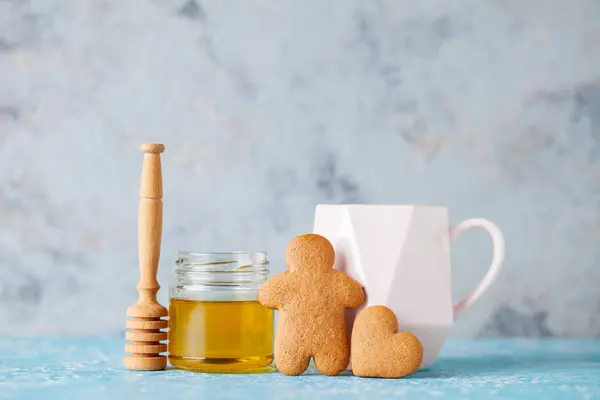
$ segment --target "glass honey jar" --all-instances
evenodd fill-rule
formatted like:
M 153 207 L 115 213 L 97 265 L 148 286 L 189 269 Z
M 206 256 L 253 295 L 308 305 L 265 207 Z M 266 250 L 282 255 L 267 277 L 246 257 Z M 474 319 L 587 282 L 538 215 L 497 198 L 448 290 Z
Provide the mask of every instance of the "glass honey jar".
M 175 280 L 170 289 L 168 360 L 174 367 L 201 372 L 260 372 L 272 370 L 273 350 L 273 329 L 274 321 L 273 310 L 266 308 L 258 302 L 258 289 L 268 276 L 269 265 L 266 253 L 260 252 L 200 253 L 179 252 L 176 263 Z

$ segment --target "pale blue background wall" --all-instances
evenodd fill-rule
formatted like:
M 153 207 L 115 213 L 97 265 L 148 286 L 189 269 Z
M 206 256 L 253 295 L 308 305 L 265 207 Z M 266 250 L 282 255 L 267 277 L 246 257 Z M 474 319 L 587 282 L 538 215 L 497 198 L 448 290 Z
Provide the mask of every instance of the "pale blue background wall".
M 494 288 L 455 326 L 454 335 L 600 335 L 600 4 L 596 1 L 360 1 L 56 0 L 5 0 L 0 2 L 0 323 L 0 333 L 16 335 L 109 333 L 123 331 L 126 307 L 134 301 L 137 278 L 136 223 L 141 141 L 162 141 L 168 146 L 164 158 L 165 220 L 160 279 L 166 289 L 177 250 L 264 249 L 271 254 L 273 270 L 281 272 L 284 248 L 291 236 L 311 230 L 314 207 L 318 202 L 407 203 L 447 204 L 453 221 L 480 215 L 497 221 L 506 233 L 508 252 L 507 265 Z M 485 235 L 472 234 L 458 242 L 453 253 L 455 296 L 464 295 L 482 276 L 491 254 Z

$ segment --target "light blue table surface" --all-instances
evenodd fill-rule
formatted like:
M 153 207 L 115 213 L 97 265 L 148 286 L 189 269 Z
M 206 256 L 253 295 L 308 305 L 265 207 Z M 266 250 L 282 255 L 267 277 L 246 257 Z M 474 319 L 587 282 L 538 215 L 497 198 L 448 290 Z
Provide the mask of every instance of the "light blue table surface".
M 349 375 L 330 377 L 321 375 L 313 369 L 299 377 L 289 377 L 276 373 L 256 375 L 227 375 L 191 373 L 174 369 L 157 372 L 140 372 L 126 371 L 122 366 L 123 338 L 44 338 L 12 339 L 0 339 L 0 398 L 83 399 L 160 398 L 225 399 L 388 399 L 402 397 L 414 399 L 423 398 L 482 398 L 543 399 L 600 398 L 600 341 L 555 339 L 543 340 L 500 340 L 448 341 L 435 367 L 403 379 L 392 380 L 359 378 Z

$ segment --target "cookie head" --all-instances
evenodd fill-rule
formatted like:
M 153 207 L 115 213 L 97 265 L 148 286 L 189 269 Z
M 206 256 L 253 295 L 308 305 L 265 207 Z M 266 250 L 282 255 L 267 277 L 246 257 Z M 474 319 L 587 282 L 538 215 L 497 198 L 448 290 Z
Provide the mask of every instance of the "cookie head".
M 294 271 L 308 269 L 327 269 L 332 268 L 335 260 L 335 252 L 333 247 L 329 241 L 324 237 L 316 234 L 307 234 L 298 236 L 291 240 L 286 250 L 286 262 L 290 271 Z

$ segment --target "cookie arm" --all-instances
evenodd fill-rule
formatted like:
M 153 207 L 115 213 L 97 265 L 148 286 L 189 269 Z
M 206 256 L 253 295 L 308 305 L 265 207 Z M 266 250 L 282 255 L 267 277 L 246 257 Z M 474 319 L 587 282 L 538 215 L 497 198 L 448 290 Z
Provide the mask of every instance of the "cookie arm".
M 344 304 L 346 308 L 354 308 L 358 307 L 364 303 L 365 297 L 362 285 L 353 279 L 346 275 L 340 272 L 341 277 L 342 275 L 343 283 L 342 287 L 343 289 L 343 294 Z
M 285 294 L 287 290 L 287 278 L 288 272 L 284 272 L 270 278 L 264 283 L 261 286 L 259 290 L 258 297 L 259 302 L 266 307 L 274 309 L 278 309 L 285 303 Z

